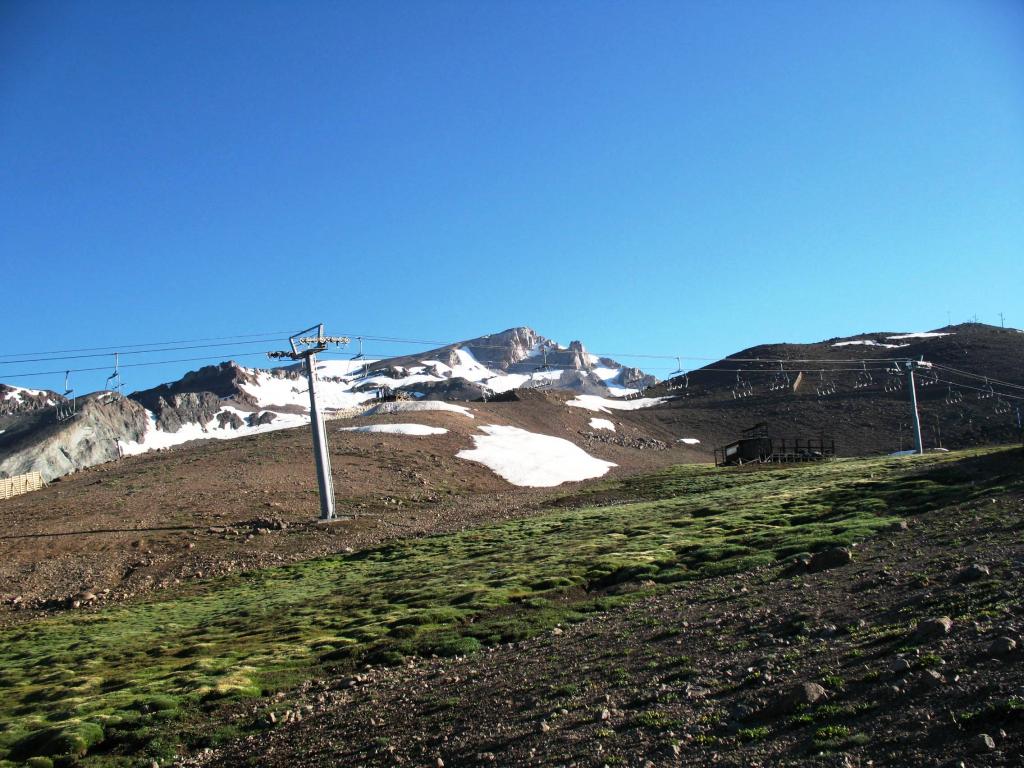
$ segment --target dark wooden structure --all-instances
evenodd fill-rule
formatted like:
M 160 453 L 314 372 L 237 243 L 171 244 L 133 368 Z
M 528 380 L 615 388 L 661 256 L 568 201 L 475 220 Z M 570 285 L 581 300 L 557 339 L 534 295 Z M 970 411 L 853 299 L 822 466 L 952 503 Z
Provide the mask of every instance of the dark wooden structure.
M 729 444 L 715 449 L 715 466 L 732 466 L 750 463 L 789 463 L 828 460 L 835 457 L 835 440 L 822 435 L 815 438 L 779 438 L 770 436 L 766 422 L 761 422 L 743 431 L 741 439 Z

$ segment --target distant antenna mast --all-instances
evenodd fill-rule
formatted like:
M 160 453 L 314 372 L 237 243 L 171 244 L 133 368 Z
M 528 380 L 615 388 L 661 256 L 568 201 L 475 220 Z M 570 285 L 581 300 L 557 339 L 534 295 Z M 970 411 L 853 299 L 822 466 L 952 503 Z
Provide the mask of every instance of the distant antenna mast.
M 288 358 L 298 361 L 304 361 L 308 380 L 311 426 L 316 463 L 322 520 L 332 520 L 335 516 L 334 492 L 324 424 L 316 399 L 316 354 L 326 350 L 329 344 L 346 345 L 351 341 L 348 337 L 325 336 L 322 323 L 297 333 L 289 338 L 292 351 L 277 351 L 267 353 L 271 359 Z M 306 335 L 311 331 L 317 331 L 315 336 Z

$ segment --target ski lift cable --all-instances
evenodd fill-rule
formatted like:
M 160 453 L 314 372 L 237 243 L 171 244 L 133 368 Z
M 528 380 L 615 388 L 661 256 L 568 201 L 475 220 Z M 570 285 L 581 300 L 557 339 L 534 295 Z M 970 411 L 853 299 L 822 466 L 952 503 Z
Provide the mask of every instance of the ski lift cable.
M 992 391 L 995 396 L 1000 397 L 1024 401 L 1024 395 L 1011 394 L 1003 392 L 993 391 L 988 389 L 976 387 L 946 380 L 941 378 L 937 381 L 959 389 L 965 389 L 983 393 L 988 393 Z
M 945 371 L 949 373 L 966 377 L 978 380 L 983 380 L 993 384 L 1024 390 L 1024 385 L 1004 381 L 980 374 L 963 371 L 939 364 L 933 364 L 933 367 Z
M 275 337 L 271 341 L 278 341 L 283 333 L 286 337 L 290 331 L 273 331 L 268 332 L 218 337 L 211 337 L 161 342 L 151 342 L 128 344 L 119 344 L 96 347 L 67 349 L 39 352 L 6 353 L 0 354 L 0 358 L 35 356 L 44 356 L 80 352 L 97 352 L 107 349 L 106 356 L 115 351 L 122 351 L 138 347 L 165 347 L 176 344 L 188 344 L 212 341 L 228 341 L 236 339 L 249 339 L 257 337 Z M 239 342 L 243 343 L 258 343 L 256 342 Z M 171 351 L 166 348 L 161 351 Z
M 116 353 L 122 356 L 147 354 L 195 349 L 202 349 L 241 345 L 262 344 L 279 341 L 281 339 L 271 338 L 264 338 L 251 341 L 241 341 L 230 344 L 205 344 L 199 345 L 123 351 L 117 349 Z M 114 351 L 107 352 L 54 357 L 40 357 L 28 359 L 6 360 L 0 360 L 0 365 L 7 365 L 50 362 L 79 359 L 109 357 Z
M 223 361 L 223 355 L 214 357 L 196 357 L 123 364 L 119 367 L 124 368 L 146 367 L 183 362 Z M 8 379 L 61 374 L 65 374 L 65 369 L 48 371 L 40 371 L 28 373 L 4 374 L 3 379 Z M 85 368 L 70 369 L 70 373 L 78 373 L 102 371 L 109 370 L 109 366 L 97 366 Z M 265 357 L 268 350 L 258 352 L 250 352 L 236 355 L 232 357 Z

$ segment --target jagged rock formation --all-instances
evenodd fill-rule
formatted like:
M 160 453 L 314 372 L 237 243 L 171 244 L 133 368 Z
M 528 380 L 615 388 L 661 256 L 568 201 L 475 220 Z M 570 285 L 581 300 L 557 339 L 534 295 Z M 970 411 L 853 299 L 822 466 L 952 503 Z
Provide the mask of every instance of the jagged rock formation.
M 0 383 L 0 416 L 19 414 L 53 406 L 59 403 L 66 402 L 64 397 L 55 392 L 47 390 L 33 390 Z
M 243 385 L 256 383 L 253 370 L 243 368 L 233 361 L 229 361 L 216 365 L 206 366 L 196 371 L 187 372 L 179 381 L 163 384 L 148 390 L 134 392 L 129 396 L 151 411 L 169 407 L 173 408 L 188 407 L 185 401 L 176 401 L 173 396 L 181 394 L 209 393 L 219 398 L 230 398 L 240 404 L 256 407 L 257 403 L 253 397 L 244 391 Z M 167 405 L 161 407 L 161 401 Z M 175 402 L 179 405 L 168 405 Z
M 99 393 L 78 400 L 77 414 L 65 421 L 58 422 L 52 407 L 24 413 L 3 422 L 3 431 L 0 435 L 0 477 L 17 475 L 37 470 L 48 481 L 79 469 L 119 458 L 118 441 L 138 441 L 145 433 L 148 421 L 145 409 L 135 401 L 108 393 Z

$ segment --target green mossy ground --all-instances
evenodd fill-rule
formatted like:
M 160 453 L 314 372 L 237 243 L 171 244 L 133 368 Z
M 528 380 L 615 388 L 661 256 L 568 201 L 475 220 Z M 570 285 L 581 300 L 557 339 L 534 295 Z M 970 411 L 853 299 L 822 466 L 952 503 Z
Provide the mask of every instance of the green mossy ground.
M 616 593 L 618 584 L 647 580 L 666 584 L 744 569 L 867 537 L 900 517 L 979 497 L 1015 480 L 993 477 L 983 482 L 964 467 L 986 451 L 912 458 L 851 460 L 755 472 L 684 465 L 643 477 L 599 484 L 593 494 L 617 494 L 635 500 L 630 503 L 552 510 L 533 517 L 435 537 L 396 542 L 370 550 L 204 582 L 139 603 L 44 619 L 0 633 L 0 766 L 48 756 L 57 764 L 135 764 L 141 755 L 170 757 L 180 739 L 193 746 L 236 735 L 206 725 L 225 702 L 264 695 L 319 673 L 325 667 L 351 667 L 365 662 L 394 663 L 409 655 L 463 655 L 487 644 L 521 639 L 632 597 Z M 573 498 L 585 502 L 588 491 Z

